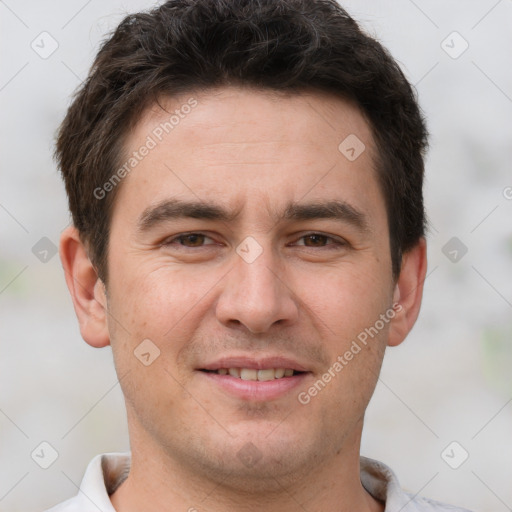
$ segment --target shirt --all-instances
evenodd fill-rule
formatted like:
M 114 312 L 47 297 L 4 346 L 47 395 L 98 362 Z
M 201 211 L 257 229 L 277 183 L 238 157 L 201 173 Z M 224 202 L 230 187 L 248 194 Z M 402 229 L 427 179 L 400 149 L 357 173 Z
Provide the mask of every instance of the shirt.
M 112 505 L 109 497 L 126 478 L 129 472 L 131 459 L 129 453 L 110 453 L 96 456 L 89 464 L 79 489 L 79 493 L 74 497 L 46 511 L 47 512 L 89 512 L 98 510 L 102 512 L 116 512 Z M 407 493 L 402 490 L 396 477 L 392 470 L 382 463 L 362 456 L 360 462 L 362 485 L 373 497 L 385 503 L 385 512 L 471 512 L 466 509 L 456 507 L 432 500 Z

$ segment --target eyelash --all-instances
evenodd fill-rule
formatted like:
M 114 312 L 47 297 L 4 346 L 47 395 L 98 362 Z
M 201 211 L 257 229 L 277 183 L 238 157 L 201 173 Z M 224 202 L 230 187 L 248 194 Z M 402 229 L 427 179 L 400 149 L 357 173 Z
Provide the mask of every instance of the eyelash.
M 303 244 L 300 246 L 314 249 L 317 248 L 329 250 L 342 248 L 348 245 L 346 241 L 318 232 L 311 232 L 301 236 L 298 240 L 313 236 L 318 236 L 322 237 L 327 241 L 331 242 L 324 246 L 307 246 Z M 165 241 L 161 244 L 163 247 L 173 245 L 177 241 L 182 240 L 190 236 L 203 236 L 208 239 L 213 240 L 209 236 L 201 232 L 190 232 L 186 233 L 183 233 Z M 214 245 L 216 244 L 199 245 L 201 246 L 189 247 L 184 245 L 178 244 L 181 247 L 188 249 L 193 249 L 206 247 L 209 245 Z

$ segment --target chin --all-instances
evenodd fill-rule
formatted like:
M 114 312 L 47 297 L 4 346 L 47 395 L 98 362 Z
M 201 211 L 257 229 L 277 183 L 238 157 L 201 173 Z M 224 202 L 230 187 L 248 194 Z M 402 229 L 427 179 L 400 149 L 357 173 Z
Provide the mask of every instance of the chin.
M 231 431 L 233 437 L 229 438 L 224 436 L 220 439 L 210 439 L 205 443 L 195 447 L 189 452 L 189 462 L 192 451 L 196 454 L 198 465 L 210 478 L 214 477 L 219 483 L 239 492 L 282 492 L 283 485 L 288 485 L 302 478 L 307 478 L 313 468 L 324 461 L 329 452 L 326 439 L 319 436 L 314 440 L 310 433 L 308 437 L 291 425 L 279 426 L 278 422 L 261 422 L 261 424 L 246 421 L 244 425 L 239 425 Z

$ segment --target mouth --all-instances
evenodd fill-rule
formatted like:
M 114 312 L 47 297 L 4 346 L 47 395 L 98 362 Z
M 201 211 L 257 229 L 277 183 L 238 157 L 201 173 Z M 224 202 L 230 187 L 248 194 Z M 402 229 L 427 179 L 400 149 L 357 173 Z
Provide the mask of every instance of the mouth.
M 272 358 L 258 359 L 243 357 L 231 357 L 214 362 L 197 369 L 199 375 L 206 377 L 210 392 L 216 389 L 233 397 L 247 401 L 272 401 L 285 396 L 295 388 L 303 384 L 305 379 L 313 374 L 306 367 L 288 358 L 276 357 Z
M 244 368 L 233 367 L 229 368 L 220 368 L 216 370 L 209 370 L 203 369 L 202 371 L 209 373 L 214 373 L 220 375 L 226 375 L 246 381 L 257 381 L 262 382 L 271 381 L 277 379 L 281 379 L 304 373 L 306 373 L 289 368 L 268 368 L 264 369 Z

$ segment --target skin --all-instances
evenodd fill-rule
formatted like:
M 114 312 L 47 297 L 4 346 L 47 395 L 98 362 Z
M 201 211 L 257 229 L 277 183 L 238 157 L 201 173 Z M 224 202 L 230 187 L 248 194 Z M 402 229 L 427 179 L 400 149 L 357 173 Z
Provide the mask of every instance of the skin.
M 110 498 L 117 511 L 156 510 L 267 511 L 380 511 L 384 505 L 367 494 L 359 480 L 359 449 L 365 409 L 374 390 L 386 347 L 400 344 L 414 324 L 419 311 L 426 268 L 425 240 L 404 255 L 400 277 L 393 280 L 385 204 L 374 169 L 375 148 L 368 124 L 355 106 L 337 97 L 317 92 L 288 95 L 228 87 L 164 101 L 169 113 L 193 96 L 199 105 L 154 148 L 122 182 L 113 212 L 109 247 L 107 288 L 98 278 L 74 227 L 63 232 L 60 253 L 83 337 L 93 347 L 111 346 L 126 402 L 133 462 L 129 477 Z M 198 370 L 208 362 L 232 354 L 256 357 L 283 355 L 301 363 L 308 371 L 298 387 L 270 401 L 232 396 Z M 137 226 L 144 211 L 170 198 L 215 203 L 239 215 L 228 221 L 189 218 L 167 219 L 143 231 Z M 346 352 L 359 333 L 371 326 L 395 303 L 400 303 L 400 311 L 306 406 L 296 396 L 311 386 Z M 365 216 L 366 230 L 339 219 L 286 220 L 279 217 L 288 203 L 322 202 L 342 200 Z M 126 154 L 140 147 L 155 127 L 170 116 L 156 105 L 147 110 L 125 142 Z M 354 133 L 367 147 L 355 161 L 349 161 L 338 149 L 339 143 Z M 161 355 L 146 367 L 133 354 L 143 339 L 151 339 Z M 235 251 L 248 235 L 257 241 L 262 253 L 250 264 Z M 243 455 L 249 443 L 258 460 L 249 465 Z M 174 238 L 190 231 L 202 233 L 207 237 Z

